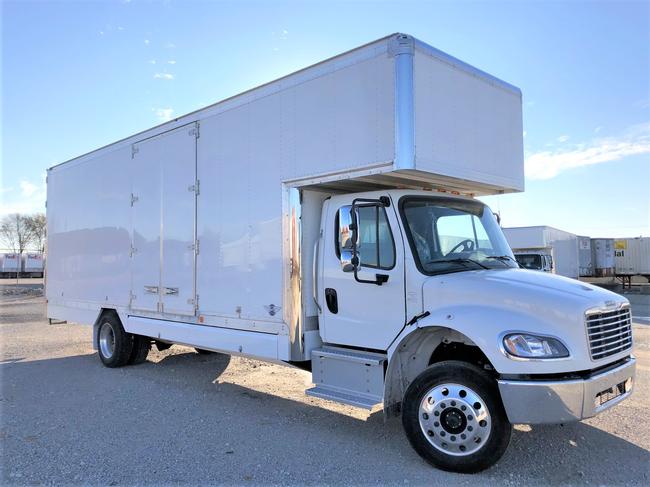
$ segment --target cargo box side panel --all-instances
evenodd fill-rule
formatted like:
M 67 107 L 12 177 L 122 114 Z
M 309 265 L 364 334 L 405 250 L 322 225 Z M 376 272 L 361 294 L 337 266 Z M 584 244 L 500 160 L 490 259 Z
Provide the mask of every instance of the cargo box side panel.
M 278 125 L 256 113 L 256 105 L 270 103 L 268 98 L 201 121 L 201 135 L 198 140 L 198 176 L 200 183 L 197 212 L 199 251 L 197 258 L 197 288 L 199 312 L 204 315 L 212 315 L 253 320 L 281 321 L 283 278 L 282 265 L 282 191 L 272 141 L 281 138 Z M 268 127 L 255 132 L 255 140 L 250 139 L 252 126 L 261 126 L 269 122 Z
M 391 169 L 394 155 L 394 60 L 384 52 L 379 55 L 347 66 L 201 120 L 197 151 L 197 164 L 200 189 L 197 206 L 198 237 L 200 245 L 197 263 L 197 293 L 200 313 L 248 320 L 283 321 L 285 275 L 289 264 L 283 252 L 283 183 L 321 175 L 385 164 Z
M 521 96 L 519 91 L 480 75 L 459 68 L 452 63 L 431 55 L 419 48 L 415 50 L 414 73 L 416 169 L 462 180 L 468 180 L 495 187 L 507 192 L 524 190 L 523 155 L 523 138 Z M 494 189 L 485 188 L 478 193 L 495 193 Z
M 47 216 L 48 236 L 47 275 L 47 297 L 50 303 L 84 302 L 105 305 L 123 306 L 128 305 L 130 289 L 130 186 L 128 165 L 131 160 L 131 148 L 122 148 L 102 155 L 83 164 L 68 165 L 53 169 L 48 174 L 48 197 Z

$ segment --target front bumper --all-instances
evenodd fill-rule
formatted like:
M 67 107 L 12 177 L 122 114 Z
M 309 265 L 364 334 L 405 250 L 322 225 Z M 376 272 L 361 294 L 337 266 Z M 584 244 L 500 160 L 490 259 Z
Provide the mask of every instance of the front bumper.
M 581 420 L 594 416 L 626 399 L 632 392 L 635 376 L 636 360 L 631 356 L 626 362 L 614 368 L 586 379 L 553 381 L 549 380 L 528 381 L 506 380 L 499 380 L 498 383 L 501 396 L 509 421 L 514 424 L 530 424 L 561 423 Z

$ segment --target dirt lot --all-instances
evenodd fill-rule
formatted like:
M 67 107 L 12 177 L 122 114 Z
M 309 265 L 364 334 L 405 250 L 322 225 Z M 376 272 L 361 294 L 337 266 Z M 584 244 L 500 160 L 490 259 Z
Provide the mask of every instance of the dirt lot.
M 410 447 L 397 420 L 384 423 L 380 412 L 370 413 L 304 396 L 310 374 L 289 367 L 222 355 L 200 356 L 191 349 L 176 346 L 167 351 L 151 353 L 147 364 L 119 369 L 103 368 L 91 347 L 91 327 L 66 324 L 48 325 L 44 318 L 44 303 L 37 290 L 24 295 L 0 294 L 1 454 L 1 484 L 90 484 L 115 485 L 220 483 L 225 484 L 448 484 L 485 485 L 547 484 L 648 485 L 650 481 L 650 423 L 647 419 L 647 408 L 650 403 L 650 326 L 634 326 L 639 367 L 635 394 L 627 401 L 600 416 L 582 423 L 540 427 L 517 426 L 508 452 L 498 465 L 476 476 L 449 474 L 428 467 Z

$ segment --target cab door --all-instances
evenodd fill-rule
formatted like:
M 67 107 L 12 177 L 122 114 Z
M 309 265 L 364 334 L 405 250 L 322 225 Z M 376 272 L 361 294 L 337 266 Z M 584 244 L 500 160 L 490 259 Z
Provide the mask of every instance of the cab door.
M 349 260 L 351 253 L 351 210 L 353 196 L 336 196 L 329 201 L 321 242 L 322 268 L 322 279 L 317 291 L 322 312 L 320 325 L 323 341 L 334 344 L 354 346 L 380 350 L 386 350 L 405 324 L 404 246 L 394 205 L 386 206 L 370 202 L 359 203 L 357 210 L 357 253 L 359 260 L 356 276 Z

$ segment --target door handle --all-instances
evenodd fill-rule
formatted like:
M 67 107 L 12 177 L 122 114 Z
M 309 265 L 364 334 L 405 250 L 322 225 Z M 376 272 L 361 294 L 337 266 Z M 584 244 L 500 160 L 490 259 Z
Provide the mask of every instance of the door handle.
M 332 314 L 338 314 L 338 304 L 337 293 L 335 289 L 331 288 L 325 288 L 325 298 L 327 306 L 329 310 Z
M 144 286 L 144 289 L 145 293 L 150 294 L 158 294 L 159 292 L 159 287 L 157 286 Z
M 179 288 L 177 287 L 166 287 L 162 288 L 164 289 L 163 293 L 166 295 L 178 295 L 179 293 Z

